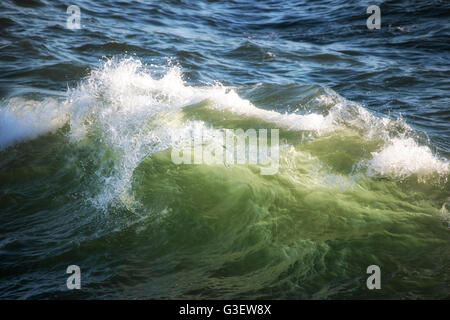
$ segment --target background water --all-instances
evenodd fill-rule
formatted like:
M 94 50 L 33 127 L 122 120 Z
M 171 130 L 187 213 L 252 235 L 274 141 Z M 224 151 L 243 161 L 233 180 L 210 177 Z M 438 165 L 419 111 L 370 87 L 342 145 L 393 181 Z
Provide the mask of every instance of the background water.
M 79 298 L 256 298 L 282 299 L 379 298 L 449 298 L 450 268 L 449 198 L 450 156 L 449 65 L 450 5 L 449 1 L 250 1 L 246 0 L 224 1 L 90 1 L 2 0 L 0 8 L 0 297 L 28 299 Z M 264 177 L 254 165 L 175 165 L 170 159 L 171 149 L 187 134 L 200 130 L 212 134 L 224 128 L 280 128 L 281 153 L 279 174 Z M 73 263 L 81 267 L 82 290 L 67 290 L 65 269 Z M 368 291 L 366 267 L 379 264 L 382 274 L 382 290 Z M 81 8 L 81 30 L 66 29 L 67 5 L 76 4 Z M 373 3 L 381 7 L 381 30 L 368 30 L 366 8 Z

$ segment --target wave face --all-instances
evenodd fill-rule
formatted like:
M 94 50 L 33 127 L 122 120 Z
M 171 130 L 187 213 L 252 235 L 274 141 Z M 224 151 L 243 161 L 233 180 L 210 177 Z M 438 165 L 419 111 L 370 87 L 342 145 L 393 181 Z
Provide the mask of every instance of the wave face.
M 69 32 L 61 22 L 36 23 L 67 8 L 62 1 L 5 1 L 0 31 L 5 38 L 0 56 L 0 96 L 0 298 L 35 299 L 71 298 L 76 299 L 295 299 L 448 298 L 450 255 L 450 173 L 447 82 L 448 68 L 444 65 L 441 17 L 446 5 L 418 5 L 421 16 L 429 24 L 401 26 L 391 18 L 396 15 L 402 21 L 414 21 L 414 17 L 401 14 L 405 6 L 385 1 L 380 5 L 387 25 L 368 42 L 364 27 L 366 17 L 350 7 L 337 12 L 332 1 L 322 1 L 320 6 L 299 2 L 211 2 L 160 1 L 150 4 L 135 2 L 82 3 L 82 30 Z M 262 175 L 259 164 L 210 163 L 176 164 L 172 159 L 174 150 L 189 150 L 197 133 L 202 135 L 201 147 L 227 149 L 220 134 L 239 130 L 279 129 L 279 160 L 276 175 Z M 73 264 L 81 266 L 83 290 L 66 290 L 66 267 Z M 381 266 L 382 291 L 366 290 L 366 268 L 371 265 Z M 408 55 L 393 57 L 392 46 Z M 424 37 L 416 46 L 411 42 L 413 37 Z M 25 10 L 31 15 L 26 19 L 17 13 Z M 344 26 L 336 36 L 336 26 Z

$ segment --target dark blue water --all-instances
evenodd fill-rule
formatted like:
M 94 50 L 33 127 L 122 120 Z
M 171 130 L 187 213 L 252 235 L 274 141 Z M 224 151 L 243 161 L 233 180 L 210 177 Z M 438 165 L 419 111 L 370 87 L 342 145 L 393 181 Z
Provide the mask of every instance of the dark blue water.
M 197 0 L 119 1 L 2 0 L 0 4 L 0 93 L 2 113 L 0 119 L 0 298 L 11 298 L 437 298 L 448 298 L 449 234 L 438 215 L 449 195 L 447 166 L 450 155 L 450 1 L 302 1 Z M 293 187 L 276 183 L 283 191 L 245 191 L 233 193 L 226 182 L 209 185 L 206 172 L 195 172 L 178 177 L 159 173 L 167 169 L 163 158 L 150 161 L 146 157 L 148 145 L 140 145 L 134 162 L 117 161 L 117 150 L 108 145 L 102 152 L 95 148 L 105 142 L 92 133 L 89 142 L 75 143 L 67 139 L 81 123 L 72 111 L 61 117 L 60 106 L 90 98 L 134 97 L 138 94 L 122 96 L 105 85 L 112 73 L 102 64 L 108 61 L 132 67 L 126 61 L 140 61 L 153 79 L 160 79 L 174 68 L 182 71 L 161 89 L 173 105 L 186 94 L 171 81 L 181 80 L 186 88 L 203 88 L 219 83 L 261 109 L 290 114 L 326 113 L 330 110 L 314 100 L 322 95 L 334 98 L 334 93 L 365 108 L 378 119 L 398 119 L 412 131 L 404 137 L 401 123 L 382 131 L 390 139 L 413 137 L 416 144 L 427 148 L 427 156 L 406 144 L 410 157 L 403 163 L 414 177 L 425 171 L 441 176 L 429 184 L 389 177 L 359 184 L 368 190 L 384 190 L 381 196 L 349 195 L 358 205 L 347 210 L 385 210 L 392 224 L 378 217 L 364 232 L 352 239 L 353 229 L 363 228 L 372 218 L 354 218 L 339 231 L 324 228 L 346 220 L 317 220 L 291 214 L 339 210 L 340 200 L 325 208 L 295 203 L 287 195 Z M 303 148 L 291 141 L 297 150 L 308 150 L 335 174 L 354 176 L 358 163 L 383 147 L 381 141 L 358 143 L 343 134 L 342 138 Z M 249 211 L 251 206 L 258 215 L 268 211 L 286 215 L 284 237 L 268 240 L 264 232 L 240 234 L 240 225 L 227 225 L 225 216 Z M 354 261 L 370 264 L 370 250 L 387 269 L 390 287 L 377 296 L 364 291 L 365 268 Z M 66 265 L 81 264 L 87 290 L 65 290 Z M 125 204 L 110 205 L 120 197 L 111 191 L 128 183 L 145 210 L 131 209 Z M 245 194 L 253 204 L 234 203 L 218 218 L 224 229 L 218 233 L 215 217 L 204 218 L 216 202 L 232 203 Z M 221 127 L 247 125 L 236 118 L 229 120 L 201 112 L 192 116 Z M 68 30 L 66 8 L 73 3 L 81 9 L 81 30 Z M 366 7 L 374 4 L 381 8 L 381 29 L 368 30 Z M 145 212 L 163 210 L 168 202 L 176 217 L 161 221 L 159 215 L 141 224 Z M 369 167 L 383 177 L 389 151 Z M 401 218 L 388 213 L 409 213 L 417 219 L 409 230 Z M 107 124 L 125 137 L 135 126 L 126 129 L 113 118 Z M 292 258 L 293 251 L 311 255 L 323 264 L 308 264 L 300 257 Z M 192 191 L 170 184 L 182 180 L 201 183 Z M 221 251 L 214 251 L 233 236 L 245 238 Z M 308 232 L 299 225 L 290 230 L 290 219 L 312 224 Z M 131 71 L 123 85 L 144 81 Z M 341 154 L 327 155 L 322 151 L 342 147 Z M 71 95 L 88 78 L 89 87 Z M 93 109 L 98 121 L 109 115 Z M 426 243 L 427 235 L 436 235 L 435 243 Z M 227 255 L 227 260 L 216 266 L 214 260 Z M 141 135 L 125 141 L 131 147 Z M 206 189 L 212 193 L 203 199 L 199 194 Z M 275 220 L 263 214 L 264 224 Z M 129 154 L 133 147 L 124 148 L 120 154 Z M 432 219 L 416 217 L 420 214 L 436 216 Z M 393 243 L 391 253 L 381 251 Z M 396 232 L 406 237 L 396 242 Z M 408 239 L 420 233 L 424 239 Z M 370 123 L 375 130 L 381 123 Z M 422 263 L 419 256 L 428 252 Z M 124 141 L 115 140 L 122 148 Z

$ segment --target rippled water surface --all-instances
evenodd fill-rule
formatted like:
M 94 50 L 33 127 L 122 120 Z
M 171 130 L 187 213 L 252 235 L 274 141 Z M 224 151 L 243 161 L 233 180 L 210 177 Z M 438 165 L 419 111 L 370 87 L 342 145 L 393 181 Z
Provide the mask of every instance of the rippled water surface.
M 449 94 L 450 6 L 449 1 L 253 1 L 244 0 L 222 1 L 202 0 L 116 1 L 2 0 L 0 10 L 0 298 L 27 299 L 73 298 L 78 299 L 203 299 L 367 299 L 390 298 L 409 299 L 450 298 L 450 98 Z M 279 129 L 280 153 L 278 173 L 262 176 L 258 165 L 189 164 L 176 165 L 171 153 L 192 132 L 205 132 L 213 145 L 222 129 Z M 82 290 L 66 289 L 66 267 L 75 264 L 81 268 Z M 366 8 L 374 3 L 381 8 L 381 30 L 368 30 Z M 381 267 L 381 290 L 366 289 L 367 269 L 371 264 Z M 66 26 L 68 4 L 80 6 L 82 29 L 70 30 Z

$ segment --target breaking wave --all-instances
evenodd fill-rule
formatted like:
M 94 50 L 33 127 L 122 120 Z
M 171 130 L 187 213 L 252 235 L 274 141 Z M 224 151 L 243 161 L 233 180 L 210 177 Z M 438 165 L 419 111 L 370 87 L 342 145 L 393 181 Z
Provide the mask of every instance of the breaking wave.
M 163 67 L 145 65 L 137 58 L 114 58 L 104 62 L 76 87 L 67 91 L 67 100 L 61 101 L 50 98 L 40 102 L 18 98 L 10 99 L 0 111 L 0 148 L 4 149 L 13 144 L 59 129 L 66 123 L 70 124 L 69 138 L 74 143 L 89 138 L 99 145 L 114 151 L 114 168 L 107 173 L 97 172 L 105 187 L 103 191 L 91 200 L 103 208 L 118 198 L 127 201 L 134 171 L 145 158 L 157 152 L 169 149 L 179 144 L 195 130 L 209 131 L 209 136 L 213 137 L 217 129 L 212 122 L 204 119 L 186 119 L 182 113 L 185 108 L 201 104 L 207 110 L 215 112 L 225 112 L 246 118 L 257 119 L 280 129 L 298 133 L 299 137 L 307 134 L 310 140 L 320 137 L 337 135 L 350 131 L 365 141 L 378 141 L 379 148 L 371 153 L 371 157 L 359 162 L 358 167 L 366 169 L 368 176 L 383 175 L 403 178 L 413 175 L 449 174 L 449 162 L 433 154 L 429 146 L 419 143 L 414 131 L 401 119 L 390 119 L 376 116 L 359 104 L 347 100 L 328 88 L 323 88 L 323 93 L 309 101 L 320 112 L 300 113 L 282 113 L 257 107 L 248 100 L 241 98 L 237 90 L 217 83 L 199 87 L 189 86 L 183 80 L 181 68 L 175 65 Z

